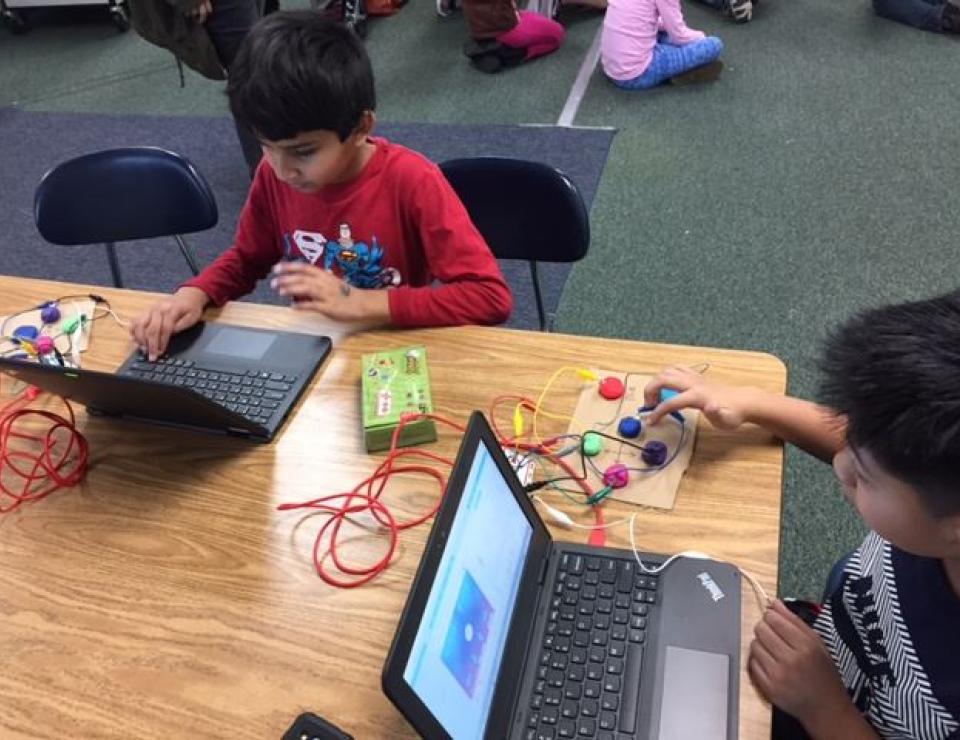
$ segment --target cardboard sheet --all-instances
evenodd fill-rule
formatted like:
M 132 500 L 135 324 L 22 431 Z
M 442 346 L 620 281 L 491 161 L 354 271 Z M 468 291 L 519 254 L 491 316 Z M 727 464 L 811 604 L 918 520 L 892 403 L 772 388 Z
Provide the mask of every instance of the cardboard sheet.
M 667 509 L 673 508 L 682 475 L 689 466 L 695 444 L 699 411 L 694 409 L 681 412 L 685 422 L 681 425 L 675 418 L 667 416 L 655 426 L 646 425 L 646 413 L 640 416 L 642 429 L 639 437 L 623 441 L 641 446 L 651 440 L 659 440 L 667 445 L 669 460 L 680 445 L 676 457 L 665 467 L 653 470 L 640 458 L 640 451 L 627 444 L 604 438 L 602 451 L 587 462 L 588 478 L 596 489 L 602 487 L 602 472 L 615 463 L 621 463 L 629 469 L 630 480 L 625 487 L 614 490 L 610 498 L 632 504 Z M 620 439 L 617 426 L 624 416 L 637 416 L 637 411 L 643 404 L 643 388 L 653 377 L 649 375 L 594 369 L 600 378 L 615 377 L 623 381 L 626 391 L 619 400 L 607 400 L 600 395 L 596 381 L 584 383 L 569 428 L 569 433 L 580 434 L 593 430 Z M 579 461 L 570 457 L 569 462 L 579 468 Z

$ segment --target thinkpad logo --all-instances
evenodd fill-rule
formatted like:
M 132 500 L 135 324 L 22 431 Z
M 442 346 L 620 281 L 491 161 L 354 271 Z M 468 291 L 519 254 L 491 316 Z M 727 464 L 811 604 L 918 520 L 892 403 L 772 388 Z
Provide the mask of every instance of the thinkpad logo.
M 721 589 L 707 572 L 702 572 L 696 576 L 703 587 L 707 590 L 714 602 L 718 602 L 719 600 L 723 599 L 725 595 Z

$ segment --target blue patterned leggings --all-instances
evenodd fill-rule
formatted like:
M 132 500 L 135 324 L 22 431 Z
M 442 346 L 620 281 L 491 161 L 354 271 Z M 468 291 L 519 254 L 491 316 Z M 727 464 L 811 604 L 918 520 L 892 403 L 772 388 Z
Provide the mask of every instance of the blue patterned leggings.
M 661 34 L 654 49 L 651 62 L 645 71 L 637 77 L 629 80 L 611 80 L 619 87 L 630 90 L 639 90 L 652 88 L 679 74 L 714 61 L 718 59 L 723 49 L 723 43 L 719 38 L 710 36 L 692 43 L 680 46 L 669 43 L 664 34 Z

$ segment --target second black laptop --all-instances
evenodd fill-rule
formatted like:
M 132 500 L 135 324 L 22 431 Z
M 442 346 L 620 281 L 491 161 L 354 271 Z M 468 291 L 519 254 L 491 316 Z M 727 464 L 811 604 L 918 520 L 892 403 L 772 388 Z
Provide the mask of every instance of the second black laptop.
M 738 736 L 740 653 L 740 574 L 734 566 L 716 561 L 679 558 L 655 575 L 643 569 L 664 563 L 662 556 L 555 541 L 542 522 L 482 414 L 473 413 L 382 673 L 384 692 L 426 740 L 586 740 L 732 740 Z

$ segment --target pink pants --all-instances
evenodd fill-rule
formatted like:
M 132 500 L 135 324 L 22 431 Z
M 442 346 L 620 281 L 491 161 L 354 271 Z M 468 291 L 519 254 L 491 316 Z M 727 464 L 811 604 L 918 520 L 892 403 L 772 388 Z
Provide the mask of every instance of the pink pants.
M 563 26 L 557 22 L 533 11 L 519 10 L 519 23 L 511 30 L 496 36 L 497 41 L 508 47 L 526 49 L 526 61 L 553 52 L 558 49 L 564 37 L 565 33 Z

